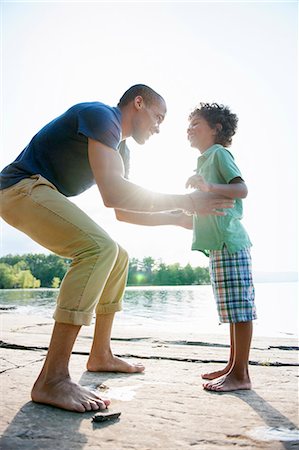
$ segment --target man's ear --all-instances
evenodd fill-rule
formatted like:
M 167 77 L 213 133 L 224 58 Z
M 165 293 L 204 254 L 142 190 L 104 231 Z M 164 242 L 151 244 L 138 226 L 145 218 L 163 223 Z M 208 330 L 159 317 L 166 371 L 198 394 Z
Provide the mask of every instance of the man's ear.
M 143 102 L 144 104 L 142 96 L 138 95 L 140 96 L 136 96 L 134 100 L 134 105 L 137 110 L 140 110 L 143 106 Z

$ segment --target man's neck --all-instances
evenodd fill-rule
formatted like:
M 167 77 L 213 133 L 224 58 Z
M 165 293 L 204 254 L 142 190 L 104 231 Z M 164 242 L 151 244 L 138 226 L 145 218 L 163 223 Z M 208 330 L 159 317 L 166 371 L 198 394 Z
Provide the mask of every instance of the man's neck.
M 120 107 L 121 115 L 121 123 L 122 135 L 121 140 L 125 140 L 126 138 L 130 137 L 132 133 L 131 126 L 131 122 L 130 118 L 131 118 L 130 112 L 126 106 L 121 108 Z

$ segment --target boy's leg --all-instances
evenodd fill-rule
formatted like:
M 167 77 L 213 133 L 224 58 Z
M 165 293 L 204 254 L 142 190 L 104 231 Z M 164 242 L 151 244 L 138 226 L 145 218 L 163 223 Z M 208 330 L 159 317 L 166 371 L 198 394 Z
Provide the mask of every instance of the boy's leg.
M 68 367 L 71 353 L 76 338 L 81 327 L 77 325 L 59 323 L 55 323 L 46 359 L 41 372 L 34 385 L 31 394 L 32 400 L 39 403 L 49 404 L 63 409 L 80 412 L 93 410 L 104 409 L 108 406 L 110 402 L 106 400 L 104 401 L 95 393 L 73 382 L 70 378 Z
M 212 380 L 223 376 L 227 374 L 231 369 L 233 365 L 235 351 L 234 334 L 235 336 L 234 329 L 234 325 L 230 323 L 230 353 L 228 362 L 224 369 L 217 371 L 212 372 L 203 374 L 201 376 L 203 379 Z
M 210 255 L 210 270 L 213 289 L 217 304 L 220 321 L 232 323 L 234 331 L 234 359 L 230 372 L 226 375 L 209 383 L 203 384 L 205 389 L 221 391 L 228 391 L 240 389 L 250 389 L 251 385 L 248 373 L 248 365 L 249 353 L 252 336 L 252 320 L 256 319 L 256 314 L 254 302 L 254 288 L 252 280 L 251 261 L 250 250 L 246 248 L 234 253 L 230 254 L 225 246 L 221 251 L 212 251 Z
M 247 322 L 239 322 L 234 324 L 234 332 L 235 354 L 233 365 L 229 373 L 224 377 L 219 379 L 219 381 L 204 384 L 204 388 L 208 390 L 227 392 L 228 391 L 251 389 L 251 382 L 249 377 L 248 366 L 250 348 L 252 336 L 252 321 Z

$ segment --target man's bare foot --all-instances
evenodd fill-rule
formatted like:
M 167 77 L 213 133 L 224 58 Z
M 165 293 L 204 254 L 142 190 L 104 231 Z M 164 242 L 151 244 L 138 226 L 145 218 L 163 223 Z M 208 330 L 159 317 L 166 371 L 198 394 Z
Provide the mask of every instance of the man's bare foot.
M 109 400 L 100 398 L 97 393 L 85 388 L 74 382 L 68 377 L 56 381 L 50 382 L 45 382 L 39 378 L 36 382 L 32 390 L 31 395 L 32 401 L 50 405 L 70 411 L 82 412 L 96 410 L 105 410 L 110 403 Z
M 218 371 L 203 374 L 200 376 L 204 379 L 210 380 L 214 380 L 215 379 L 223 376 L 227 374 L 231 369 L 231 368 L 232 367 L 228 366 L 223 369 Z
M 89 359 L 87 363 L 87 370 L 93 372 L 112 372 L 133 373 L 139 373 L 144 371 L 145 367 L 142 363 L 137 363 L 131 364 L 115 356 L 110 352 L 104 357 L 94 357 L 90 355 Z
M 251 390 L 251 383 L 249 377 L 243 378 L 238 378 L 232 373 L 227 374 L 227 375 L 208 383 L 203 384 L 204 389 L 206 390 L 218 392 L 226 392 L 238 390 Z

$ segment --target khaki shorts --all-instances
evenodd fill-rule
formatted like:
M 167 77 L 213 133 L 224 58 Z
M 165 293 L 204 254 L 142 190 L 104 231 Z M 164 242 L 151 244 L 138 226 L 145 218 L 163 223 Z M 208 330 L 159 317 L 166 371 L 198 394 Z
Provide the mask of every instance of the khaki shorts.
M 72 259 L 72 262 L 61 284 L 54 319 L 58 322 L 80 325 L 90 325 L 95 308 L 97 314 L 103 314 L 112 313 L 121 310 L 121 303 L 126 284 L 128 267 L 128 255 L 109 235 L 78 207 L 59 192 L 54 185 L 40 175 L 37 175 L 24 179 L 11 187 L 1 190 L 1 215 L 6 222 L 28 235 L 35 241 L 58 255 Z

